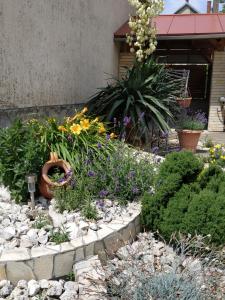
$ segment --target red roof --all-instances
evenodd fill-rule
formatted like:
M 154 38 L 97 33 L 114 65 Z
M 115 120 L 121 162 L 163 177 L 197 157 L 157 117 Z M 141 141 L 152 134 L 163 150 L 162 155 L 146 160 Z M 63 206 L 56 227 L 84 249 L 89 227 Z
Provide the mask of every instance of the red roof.
M 179 14 L 177 15 L 162 15 L 158 16 L 155 20 L 157 29 L 157 33 L 158 37 L 180 37 L 184 36 L 184 37 L 196 35 L 197 36 L 202 35 L 203 37 L 207 35 L 225 36 L 225 14 Z M 117 40 L 117 38 L 125 38 L 126 34 L 130 32 L 129 26 L 127 21 L 119 30 L 115 32 L 114 36 Z

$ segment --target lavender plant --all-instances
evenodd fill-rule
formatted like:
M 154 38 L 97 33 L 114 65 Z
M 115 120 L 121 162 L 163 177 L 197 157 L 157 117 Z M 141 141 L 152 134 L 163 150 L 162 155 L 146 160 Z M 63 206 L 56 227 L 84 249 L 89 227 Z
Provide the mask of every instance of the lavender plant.
M 194 112 L 193 112 L 189 110 L 185 110 L 183 111 L 182 111 L 178 119 L 177 126 L 178 129 L 197 130 L 203 130 L 205 127 L 207 123 L 207 118 L 205 113 L 200 111 Z

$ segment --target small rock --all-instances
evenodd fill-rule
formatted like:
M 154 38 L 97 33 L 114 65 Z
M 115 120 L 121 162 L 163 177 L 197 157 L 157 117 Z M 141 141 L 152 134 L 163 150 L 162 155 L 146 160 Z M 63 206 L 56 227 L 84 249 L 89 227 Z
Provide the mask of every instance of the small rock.
M 36 229 L 30 229 L 27 233 L 27 235 L 32 242 L 35 243 L 37 241 L 38 237 L 37 232 L 38 234 L 38 230 Z
M 119 259 L 123 260 L 127 260 L 128 257 L 130 257 L 130 253 L 128 251 L 127 247 L 123 247 L 119 249 L 116 254 Z
M 81 220 L 79 223 L 79 229 L 84 230 L 84 231 L 89 229 L 89 224 L 88 223 Z
M 69 290 L 65 291 L 60 297 L 60 300 L 71 300 L 78 299 L 78 296 L 76 291 L 67 291 Z
M 47 296 L 60 296 L 62 293 L 63 289 L 62 284 L 56 281 L 50 281 L 49 283 L 49 287 L 47 291 Z
M 9 296 L 11 293 L 13 289 L 12 285 L 8 284 L 6 285 L 5 285 L 1 288 L 0 292 L 0 296 L 5 297 Z
M 0 283 L 0 288 L 4 287 L 5 286 L 10 284 L 10 281 L 6 280 L 1 280 Z
M 32 296 L 30 297 L 37 295 L 40 290 L 40 286 L 38 282 L 35 280 L 30 280 L 28 283 L 28 292 L 29 296 Z
M 112 215 L 113 214 L 109 213 L 105 215 L 103 219 L 104 222 L 108 223 L 112 221 Z
M 91 223 L 90 225 L 90 229 L 94 231 L 98 231 L 99 227 L 96 223 Z
M 27 289 L 28 285 L 26 280 L 19 280 L 17 284 L 17 287 L 21 289 Z
M 61 214 L 57 213 L 54 208 L 53 205 L 51 205 L 49 206 L 49 210 L 48 212 L 51 219 L 54 227 L 57 228 L 61 227 L 65 221 L 65 217 Z
M 22 235 L 20 238 L 20 247 L 27 248 L 31 248 L 33 245 L 33 243 L 30 238 L 26 235 Z
M 79 289 L 78 283 L 71 281 L 67 281 L 66 283 L 65 281 L 64 287 L 65 291 L 69 290 L 76 291 L 76 293 Z
M 12 239 L 14 236 L 15 238 L 16 232 L 16 231 L 14 227 L 10 226 L 5 228 L 4 228 L 2 232 L 2 235 L 4 239 L 8 241 Z
M 105 199 L 104 201 L 106 209 L 107 208 L 113 207 L 113 201 L 109 200 L 110 199 Z
M 43 236 L 39 236 L 38 238 L 38 242 L 41 244 L 45 245 L 48 241 L 48 235 L 47 234 Z
M 48 280 L 44 279 L 40 280 L 39 282 L 41 289 L 48 289 L 49 285 L 49 284 Z
M 11 223 L 10 219 L 6 218 L 7 219 L 3 219 L 2 224 L 3 227 L 6 227 L 10 225 Z

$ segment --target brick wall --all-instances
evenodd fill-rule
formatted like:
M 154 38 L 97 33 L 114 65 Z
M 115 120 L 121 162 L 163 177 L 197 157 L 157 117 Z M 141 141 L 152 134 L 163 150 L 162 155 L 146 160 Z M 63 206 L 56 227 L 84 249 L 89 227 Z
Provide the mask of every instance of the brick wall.
M 221 111 L 221 106 L 219 102 L 219 98 L 223 96 L 225 96 L 225 52 L 221 52 L 215 51 L 214 56 L 211 87 L 210 103 L 209 116 L 209 121 L 208 130 L 211 131 L 224 131 L 224 125 L 223 114 Z

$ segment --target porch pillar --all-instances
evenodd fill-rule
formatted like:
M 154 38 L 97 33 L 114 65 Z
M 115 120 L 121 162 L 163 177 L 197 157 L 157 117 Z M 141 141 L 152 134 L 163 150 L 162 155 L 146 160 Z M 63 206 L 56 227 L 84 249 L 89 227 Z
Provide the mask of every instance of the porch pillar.
M 211 131 L 224 131 L 224 119 L 223 115 L 225 113 L 221 111 L 221 105 L 219 101 L 220 97 L 225 97 L 225 52 L 223 51 L 215 51 L 214 53 L 214 57 L 212 75 L 211 87 L 210 102 L 209 115 L 208 130 Z

